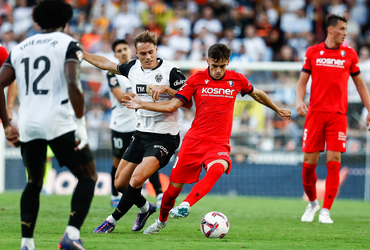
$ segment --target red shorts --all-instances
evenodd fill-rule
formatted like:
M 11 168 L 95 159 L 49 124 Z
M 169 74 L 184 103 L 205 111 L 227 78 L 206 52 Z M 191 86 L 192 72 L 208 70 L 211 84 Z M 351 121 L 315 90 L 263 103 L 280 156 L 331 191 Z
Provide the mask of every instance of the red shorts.
M 319 151 L 323 152 L 325 148 L 325 142 L 326 144 L 326 150 L 328 151 L 346 152 L 346 138 L 347 120 L 347 116 L 339 113 L 321 112 L 314 111 L 312 112 L 308 112 L 307 115 L 303 132 L 303 136 L 302 151 L 307 153 L 311 153 Z
M 176 158 L 170 177 L 170 181 L 176 183 L 183 183 L 190 184 L 199 181 L 199 177 L 202 167 L 206 169 L 207 164 L 215 160 L 221 159 L 226 160 L 229 164 L 226 174 L 230 172 L 232 165 L 230 157 L 230 145 L 226 144 L 223 144 L 207 141 L 186 137 L 183 141 L 179 152 Z

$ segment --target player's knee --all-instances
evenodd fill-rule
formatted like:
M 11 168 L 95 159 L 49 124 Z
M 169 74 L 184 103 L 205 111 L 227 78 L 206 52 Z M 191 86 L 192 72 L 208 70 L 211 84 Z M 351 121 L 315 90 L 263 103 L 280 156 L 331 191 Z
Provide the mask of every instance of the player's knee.
M 148 178 L 146 178 L 142 175 L 135 175 L 134 177 L 133 175 L 130 181 L 130 185 L 134 188 L 138 188 L 142 187 L 142 186 L 146 180 Z
M 120 182 L 117 178 L 114 183 L 115 188 L 120 192 L 123 193 L 127 188 L 128 184 L 126 183 Z

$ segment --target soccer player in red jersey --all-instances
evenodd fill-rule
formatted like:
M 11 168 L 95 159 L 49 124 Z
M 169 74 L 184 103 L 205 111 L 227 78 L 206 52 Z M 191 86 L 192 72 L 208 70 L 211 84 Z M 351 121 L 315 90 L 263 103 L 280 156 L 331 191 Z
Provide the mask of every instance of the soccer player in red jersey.
M 158 102 L 154 103 L 144 102 L 137 96 L 123 102 L 128 108 L 167 112 L 172 112 L 191 101 L 193 95 L 196 105 L 196 115 L 191 127 L 185 136 L 170 176 L 170 184 L 163 196 L 159 219 L 144 231 L 144 234 L 155 234 L 163 229 L 170 213 L 171 217 L 180 218 L 188 216 L 191 207 L 209 192 L 223 173 L 229 174 L 232 166 L 229 141 L 232 128 L 234 103 L 239 92 L 242 96 L 248 94 L 258 102 L 272 109 L 281 116 L 290 118 L 291 112 L 287 109 L 279 109 L 264 92 L 253 87 L 245 76 L 234 71 L 226 70 L 230 57 L 231 51 L 225 44 L 214 44 L 209 49 L 207 62 L 209 66 L 206 70 L 198 72 L 189 78 L 172 100 L 165 102 Z M 180 205 L 174 208 L 175 201 L 185 184 L 189 184 L 198 182 Z M 207 174 L 199 182 L 199 176 L 203 166 Z
M 319 153 L 324 151 L 326 142 L 327 160 L 327 174 L 323 207 L 318 218 L 320 223 L 334 223 L 330 217 L 330 210 L 338 190 L 339 180 L 339 174 L 341 163 L 341 153 L 346 152 L 346 135 L 347 119 L 346 115 L 348 103 L 348 78 L 351 75 L 365 107 L 370 111 L 370 100 L 368 90 L 364 82 L 360 73 L 358 57 L 356 51 L 352 48 L 342 45 L 347 33 L 347 20 L 343 17 L 335 15 L 329 15 L 326 21 L 328 34 L 325 42 L 312 46 L 307 49 L 303 67 L 296 89 L 296 107 L 298 115 L 306 117 L 303 133 L 303 142 L 302 149 L 304 156 L 302 176 L 303 180 L 303 187 L 309 199 L 309 203 L 301 219 L 304 222 L 312 222 L 317 211 L 321 208 L 316 195 L 316 186 L 317 177 L 315 169 L 317 165 L 319 157 Z M 304 98 L 306 91 L 306 87 L 310 74 L 312 78 L 311 92 L 309 106 L 309 109 L 304 102 Z M 370 115 L 367 115 L 366 122 L 369 127 Z

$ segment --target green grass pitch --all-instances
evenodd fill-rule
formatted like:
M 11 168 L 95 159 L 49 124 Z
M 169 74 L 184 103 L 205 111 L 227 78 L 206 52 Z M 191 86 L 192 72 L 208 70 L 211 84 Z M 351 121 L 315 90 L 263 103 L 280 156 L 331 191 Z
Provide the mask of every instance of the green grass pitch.
M 109 204 L 109 197 L 96 196 L 81 231 L 81 236 L 86 249 L 118 249 L 143 249 L 147 250 L 156 249 L 164 250 L 169 249 L 370 249 L 370 204 L 361 201 L 345 200 L 338 200 L 334 203 L 331 213 L 334 224 L 318 224 L 318 215 L 312 223 L 300 223 L 300 218 L 304 211 L 307 204 L 299 199 L 262 198 L 215 196 L 207 196 L 193 206 L 189 217 L 182 219 L 170 219 L 165 229 L 156 235 L 144 235 L 140 232 L 132 232 L 131 228 L 136 216 L 138 209 L 134 206 L 129 213 L 121 219 L 112 233 L 108 234 L 92 234 L 93 229 L 102 223 L 107 216 L 113 211 Z M 70 196 L 41 196 L 41 204 L 34 237 L 37 249 L 57 249 L 57 243 L 64 231 L 68 220 L 70 201 Z M 0 195 L 0 249 L 20 249 L 20 217 L 19 212 L 20 192 L 10 192 Z M 228 216 L 231 226 L 229 233 L 222 239 L 208 239 L 200 232 L 200 223 L 202 216 L 211 211 L 220 211 Z M 150 217 L 146 226 L 150 225 L 158 216 L 158 212 Z M 182 200 L 183 196 L 177 200 L 177 204 Z M 155 201 L 151 196 L 148 200 Z

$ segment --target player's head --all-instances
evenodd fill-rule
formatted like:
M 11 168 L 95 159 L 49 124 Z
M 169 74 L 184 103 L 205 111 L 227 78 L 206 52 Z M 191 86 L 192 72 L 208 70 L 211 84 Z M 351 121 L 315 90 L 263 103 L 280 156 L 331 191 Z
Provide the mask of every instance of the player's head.
M 136 54 L 138 57 L 141 63 L 143 69 L 152 69 L 156 67 L 157 65 L 157 39 L 155 33 L 152 33 L 148 31 L 143 31 L 134 38 L 134 43 L 136 50 Z
M 227 46 L 224 44 L 220 44 L 219 43 L 212 45 L 208 50 L 208 55 L 207 62 L 209 66 L 209 72 L 211 77 L 215 79 L 220 79 L 224 76 L 226 68 L 226 67 L 229 63 L 231 54 L 231 49 Z
M 120 64 L 124 63 L 128 63 L 131 59 L 131 55 L 132 53 L 131 49 L 128 44 L 126 40 L 120 39 L 119 40 L 115 40 L 112 45 L 112 49 L 116 58 L 119 60 Z
M 344 17 L 339 16 L 334 14 L 331 14 L 327 16 L 326 21 L 326 25 L 328 34 L 328 38 L 332 39 L 338 45 L 343 43 L 345 38 L 347 34 L 347 19 Z
M 71 19 L 73 15 L 73 10 L 71 5 L 62 0 L 44 0 L 39 2 L 37 6 L 33 10 L 32 16 L 34 21 L 40 26 L 42 30 L 50 29 L 55 30 L 60 28 L 64 28 Z

